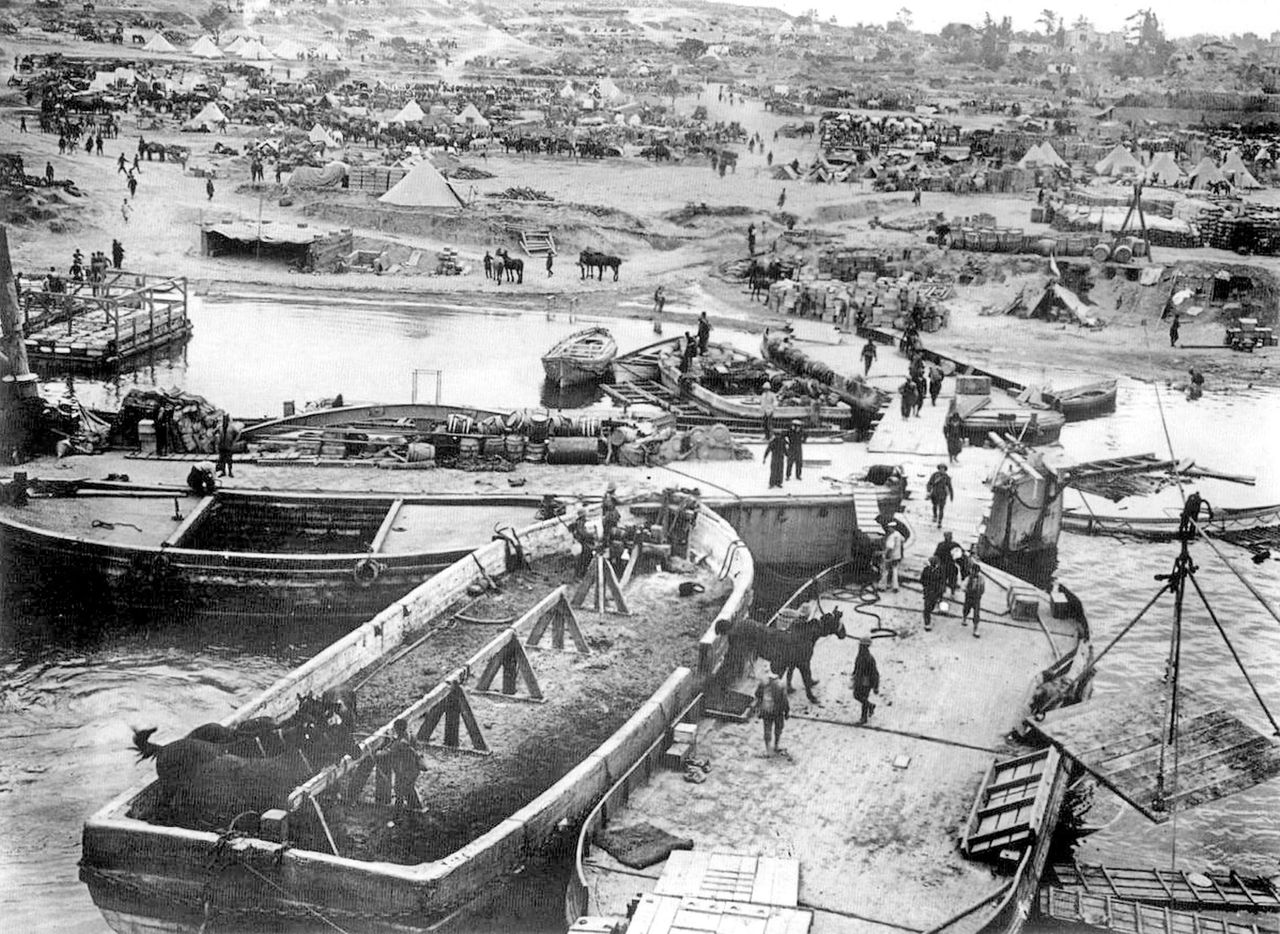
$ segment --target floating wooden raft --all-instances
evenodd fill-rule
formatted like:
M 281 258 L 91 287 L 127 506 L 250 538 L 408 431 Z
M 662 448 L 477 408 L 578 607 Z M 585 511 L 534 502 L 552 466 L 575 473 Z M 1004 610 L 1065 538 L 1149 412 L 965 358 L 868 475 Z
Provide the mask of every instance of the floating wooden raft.
M 1280 911 L 1280 895 L 1271 881 L 1261 877 L 1242 876 L 1233 871 L 1201 873 L 1155 868 L 1110 867 L 1072 861 L 1051 866 L 1049 883 L 1062 890 L 1083 892 L 1095 895 L 1109 895 L 1131 901 L 1194 910 L 1208 909 L 1227 910 Z
M 1145 495 L 1156 492 L 1171 481 L 1167 472 L 1178 466 L 1175 461 L 1159 458 L 1150 453 L 1138 455 L 1098 460 L 1077 465 L 1070 470 L 1067 481 L 1068 486 L 1115 501 L 1123 499 L 1128 496 Z M 1150 476 L 1158 471 L 1158 475 Z
M 1070 925 L 1072 930 L 1084 929 L 1125 934 L 1275 934 L 1275 928 L 1203 916 L 1194 912 L 1182 911 L 1125 900 L 1113 896 L 1065 890 L 1054 885 L 1040 888 L 1039 909 L 1042 918 Z
M 1032 728 L 1149 819 L 1158 823 L 1168 820 L 1175 810 L 1185 810 L 1249 788 L 1280 775 L 1280 747 L 1225 709 L 1217 708 L 1185 689 L 1180 692 L 1181 709 L 1207 711 L 1182 720 L 1179 732 L 1177 786 L 1173 787 L 1173 749 L 1164 747 L 1166 687 L 1160 684 L 1124 695 L 1111 695 L 1047 714 L 1042 722 L 1031 724 Z M 1157 783 L 1162 747 L 1165 751 L 1165 789 L 1161 799 Z

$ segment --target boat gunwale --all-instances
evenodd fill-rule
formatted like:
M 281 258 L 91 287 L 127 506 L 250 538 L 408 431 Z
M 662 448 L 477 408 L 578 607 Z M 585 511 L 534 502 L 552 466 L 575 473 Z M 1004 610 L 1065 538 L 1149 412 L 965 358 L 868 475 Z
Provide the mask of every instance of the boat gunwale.
M 581 798 L 580 782 L 605 782 L 589 799 L 591 805 L 608 785 L 610 774 L 628 769 L 635 760 L 611 765 L 609 756 L 628 753 L 628 731 L 652 730 L 654 716 L 666 723 L 670 715 L 667 705 L 679 710 L 696 694 L 700 677 L 678 667 L 630 718 L 568 772 L 524 806 L 446 857 L 414 865 L 358 860 L 249 838 L 244 845 L 277 859 L 285 872 L 303 887 L 330 884 L 338 895 L 350 875 L 408 886 L 385 893 L 388 905 L 412 901 L 421 917 L 428 902 L 436 902 L 430 913 L 443 913 L 473 899 L 479 890 L 524 864 L 528 850 L 539 842 L 534 837 L 555 833 L 560 810 L 571 816 L 575 798 Z M 271 711 L 281 712 L 297 691 L 315 691 L 343 683 L 361 663 L 349 649 L 371 640 L 378 642 L 381 658 L 409 639 L 413 608 L 426 611 L 416 625 L 423 629 L 484 576 L 499 577 L 506 573 L 506 543 L 495 540 L 476 550 L 427 581 L 283 677 L 221 721 L 227 725 Z M 185 879 L 163 855 L 175 848 L 198 862 L 219 846 L 219 834 L 151 824 L 126 814 L 133 801 L 155 785 L 155 778 L 118 795 L 84 821 L 81 878 L 93 887 L 113 870 L 89 858 L 94 845 L 109 853 L 122 849 L 129 854 L 127 864 L 116 871 L 171 879 L 174 886 Z M 704 510 L 704 520 L 695 525 L 691 545 L 699 545 L 708 568 L 720 566 L 721 579 L 732 579 L 732 587 L 698 645 L 702 665 L 709 641 L 724 640 L 716 634 L 716 621 L 746 616 L 753 595 L 754 564 L 733 528 L 712 510 Z M 528 556 L 560 553 L 572 542 L 567 529 L 554 518 L 535 523 L 520 532 Z M 385 647 L 388 631 L 400 635 L 393 647 Z

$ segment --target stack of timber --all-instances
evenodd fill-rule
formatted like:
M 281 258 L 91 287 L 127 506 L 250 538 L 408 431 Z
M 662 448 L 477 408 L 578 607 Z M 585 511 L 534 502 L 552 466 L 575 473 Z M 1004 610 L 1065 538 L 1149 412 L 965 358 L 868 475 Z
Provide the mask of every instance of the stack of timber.
M 520 234 L 520 241 L 522 249 L 529 255 L 556 253 L 555 241 L 549 229 L 545 228 L 537 229 L 521 229 Z
M 348 186 L 350 190 L 366 191 L 376 194 L 382 194 L 391 189 L 408 174 L 408 169 L 396 166 L 360 166 L 354 165 L 349 167 L 348 178 Z

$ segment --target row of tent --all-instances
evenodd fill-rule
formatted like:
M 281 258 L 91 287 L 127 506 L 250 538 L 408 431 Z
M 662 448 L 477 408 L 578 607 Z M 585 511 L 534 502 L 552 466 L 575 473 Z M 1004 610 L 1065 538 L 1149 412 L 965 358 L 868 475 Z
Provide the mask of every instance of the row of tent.
M 1189 173 L 1184 171 L 1177 163 L 1172 153 L 1167 151 L 1155 154 L 1146 166 L 1129 150 L 1122 145 L 1118 145 L 1094 166 L 1099 175 L 1116 177 L 1127 174 L 1144 177 L 1153 184 L 1173 186 L 1186 181 L 1188 188 L 1201 189 L 1226 183 L 1238 188 L 1258 189 L 1263 187 L 1245 164 L 1239 151 L 1235 149 L 1230 151 L 1221 166 L 1206 154 Z
M 408 171 L 378 199 L 382 204 L 423 209 L 448 210 L 466 206 L 452 185 L 431 161 L 423 159 L 408 167 Z M 350 167 L 342 161 L 333 161 L 321 168 L 300 165 L 291 174 L 285 186 L 292 190 L 338 189 L 350 173 Z
M 205 35 L 196 40 L 185 52 L 196 57 L 209 60 L 227 58 L 235 58 L 248 61 L 259 60 L 281 60 L 290 61 L 312 57 L 325 60 L 340 60 L 343 56 L 341 50 L 331 43 L 323 43 L 311 49 L 286 38 L 269 50 L 260 39 L 238 36 L 224 49 L 220 49 L 211 37 Z M 143 51 L 165 53 L 175 53 L 182 51 L 157 32 L 143 47 Z

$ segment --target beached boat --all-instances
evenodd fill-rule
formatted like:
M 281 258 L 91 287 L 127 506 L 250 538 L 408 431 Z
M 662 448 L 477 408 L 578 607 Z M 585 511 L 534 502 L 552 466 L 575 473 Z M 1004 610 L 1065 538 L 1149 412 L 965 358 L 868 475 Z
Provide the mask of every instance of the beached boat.
M 662 384 L 670 391 L 687 397 L 708 413 L 727 418 L 761 421 L 759 396 L 764 383 L 770 381 L 776 393 L 784 378 L 774 366 L 761 359 L 726 345 L 710 344 L 707 354 L 694 357 L 686 374 L 680 371 L 681 356 L 678 347 L 661 354 L 658 365 Z M 775 410 L 774 425 L 781 431 L 791 420 L 798 419 L 812 426 L 815 414 L 822 424 L 849 427 L 851 420 L 850 409 L 844 406 L 818 405 L 816 411 L 808 404 L 779 404 Z
M 660 375 L 658 364 L 660 356 L 678 348 L 684 338 L 677 336 L 660 340 L 620 355 L 614 360 L 614 370 L 619 379 L 630 379 L 660 381 Z
M 804 584 L 772 622 L 783 627 L 815 610 L 841 610 L 850 636 L 871 636 L 880 674 L 878 708 L 863 727 L 848 684 L 859 639 L 817 641 L 812 663 L 821 708 L 796 691 L 782 741 L 788 755 L 762 756 L 760 727 L 750 715 L 754 677 L 703 695 L 672 719 L 672 735 L 658 740 L 632 770 L 619 778 L 586 819 L 565 899 L 568 920 L 581 919 L 579 930 L 608 930 L 608 922 L 628 915 L 631 931 L 666 932 L 675 916 L 696 920 L 680 929 L 764 931 L 1018 931 L 1031 907 L 1070 777 L 1055 751 L 1014 745 L 1009 736 L 1027 714 L 1058 702 L 1074 703 L 1088 692 L 1089 630 L 1083 618 L 1066 618 L 1072 601 L 1036 591 L 1008 574 L 985 568 L 987 604 L 1011 610 L 983 621 L 980 640 L 960 624 L 954 608 L 923 633 L 917 608 L 891 598 L 883 604 L 846 563 Z M 670 745 L 674 736 L 710 767 L 688 776 Z
M 751 602 L 753 562 L 728 523 L 703 509 L 691 523 L 687 499 L 675 494 L 643 513 L 642 522 L 657 521 L 652 509 L 686 517 L 672 525 L 672 551 L 689 559 L 679 573 L 641 569 L 621 589 L 629 616 L 600 611 L 595 599 L 575 609 L 574 540 L 564 523 L 552 519 L 519 530 L 520 555 L 507 542 L 493 541 L 438 574 L 284 678 L 228 718 L 227 725 L 292 714 L 300 694 L 353 690 L 358 753 L 335 763 L 316 762 L 272 810 L 235 815 L 235 834 L 209 828 L 173 799 L 166 809 L 160 782 L 150 782 L 117 797 L 85 822 L 80 875 L 109 924 L 117 932 L 235 930 L 315 931 L 317 926 L 378 934 L 426 929 L 450 919 L 465 931 L 467 910 L 478 910 L 575 827 L 615 779 L 628 771 L 699 691 L 716 658 L 714 620 L 741 620 Z M 365 785 L 374 754 L 388 747 L 402 718 L 425 766 L 415 785 L 426 807 L 421 814 L 396 812 Z M 594 585 L 598 567 L 583 580 Z
M 408 431 L 420 434 L 446 429 L 456 434 L 467 434 L 486 419 L 501 418 L 501 413 L 472 407 L 421 403 L 398 404 L 363 404 L 298 412 L 293 415 L 254 423 L 243 430 L 241 438 L 253 448 L 272 442 L 282 444 L 294 439 L 319 438 L 327 431 L 331 439 L 341 441 L 345 432 L 402 434 Z
M 1181 520 L 1181 509 L 1166 515 L 1146 516 L 1105 515 L 1069 507 L 1064 513 L 1062 527 L 1069 531 L 1087 534 L 1123 535 L 1155 541 L 1168 541 L 1176 539 Z M 1203 517 L 1196 522 L 1205 535 L 1219 538 L 1247 540 L 1251 532 L 1280 529 L 1280 503 L 1258 507 L 1240 508 L 1216 508 L 1212 518 Z
M 1117 380 L 1111 379 L 1058 391 L 1044 391 L 1041 396 L 1048 404 L 1062 413 L 1067 422 L 1089 419 L 1114 412 L 1117 404 Z
M 523 526 L 532 521 L 539 501 L 533 496 L 410 496 L 332 493 L 312 494 L 220 490 L 197 498 L 184 487 L 139 487 L 126 484 L 71 481 L 29 482 L 33 494 L 25 506 L 0 506 L 0 529 L 7 590 L 32 596 L 91 598 L 99 608 L 150 614 L 197 614 L 284 621 L 289 619 L 313 622 L 363 621 L 492 537 L 496 526 Z
M 1046 445 L 1058 441 L 1066 419 L 1061 412 L 1045 407 L 1035 407 L 1020 402 L 1012 395 L 991 386 L 986 377 L 963 376 L 957 378 L 957 389 L 954 404 L 955 410 L 960 414 L 964 436 L 972 444 L 984 445 L 988 442 L 990 433 L 1029 445 Z
M 607 375 L 617 354 L 617 344 L 611 333 L 604 327 L 592 327 L 572 334 L 557 342 L 541 359 L 547 380 L 561 387 L 599 381 Z

